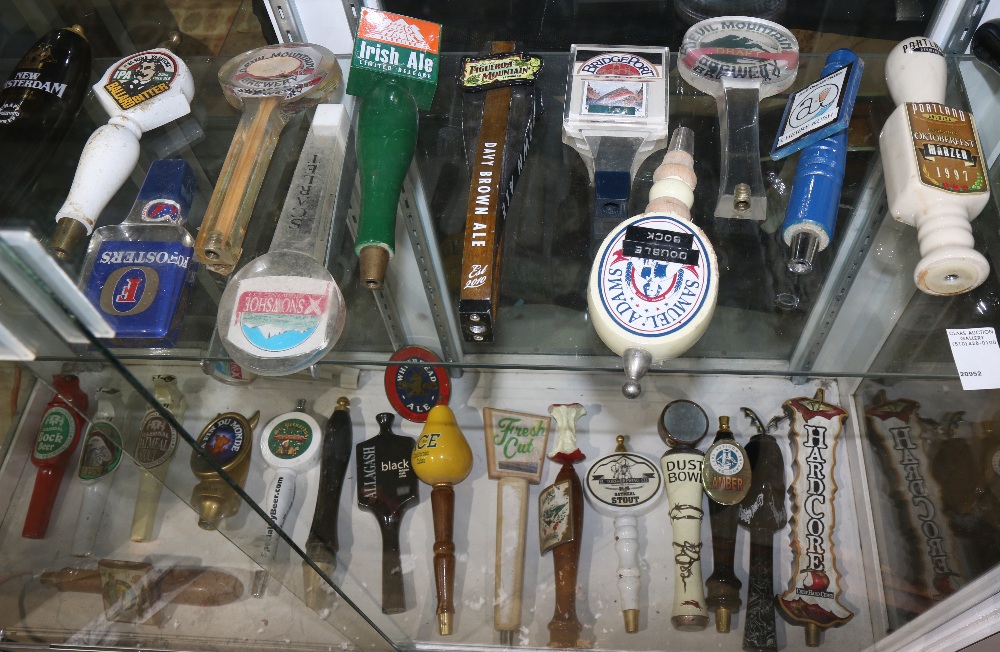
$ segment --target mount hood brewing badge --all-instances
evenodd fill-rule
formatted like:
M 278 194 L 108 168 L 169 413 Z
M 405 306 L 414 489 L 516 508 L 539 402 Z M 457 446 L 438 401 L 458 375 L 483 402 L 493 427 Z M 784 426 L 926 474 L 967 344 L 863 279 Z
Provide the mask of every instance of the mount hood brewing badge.
M 657 498 L 662 484 L 662 474 L 655 464 L 643 456 L 633 453 L 625 452 L 609 454 L 599 459 L 589 470 L 585 479 L 591 498 L 613 507 L 637 507 Z
M 386 393 L 391 405 L 405 419 L 415 422 L 426 422 L 428 413 L 437 405 L 447 405 L 450 399 L 451 387 L 447 369 L 441 366 L 414 364 L 401 364 L 387 366 L 384 381 Z M 434 353 L 421 347 L 412 346 L 399 349 L 391 356 L 390 361 L 400 363 L 438 363 L 442 362 Z
M 168 90 L 173 82 L 177 72 L 177 61 L 163 50 L 138 53 L 121 61 L 109 75 L 109 82 L 103 87 L 123 110 L 132 108 L 139 104 Z
M 687 81 L 703 92 L 713 94 L 711 84 L 699 83 L 700 78 L 717 80 L 727 77 L 737 79 L 756 80 L 762 83 L 779 83 L 786 76 L 793 80 L 798 67 L 798 44 L 792 35 L 780 25 L 767 21 L 744 17 L 724 17 L 703 21 L 686 33 L 681 49 L 684 66 L 695 75 L 690 79 L 685 75 Z

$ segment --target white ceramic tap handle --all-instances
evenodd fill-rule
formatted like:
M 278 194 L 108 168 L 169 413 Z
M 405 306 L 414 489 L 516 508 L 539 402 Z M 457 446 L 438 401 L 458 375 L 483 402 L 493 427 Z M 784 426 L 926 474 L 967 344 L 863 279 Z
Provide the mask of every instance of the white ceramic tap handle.
M 621 611 L 639 610 L 639 590 L 641 586 L 641 576 L 639 564 L 638 520 L 635 516 L 627 515 L 614 518 L 615 534 L 615 549 L 618 556 L 618 586 L 621 602 Z
M 296 474 L 294 470 L 287 468 L 278 468 L 266 495 L 265 510 L 278 527 L 282 528 L 294 501 L 296 490 Z M 275 554 L 278 544 L 279 538 L 274 528 L 268 527 L 264 539 L 264 543 L 258 556 L 257 563 L 263 566 L 269 565 Z M 268 571 L 262 569 L 255 571 L 251 592 L 254 597 L 262 597 Z
M 685 631 L 697 631 L 705 628 L 709 622 L 704 595 L 701 566 L 701 525 L 704 514 L 701 476 L 704 453 L 694 450 L 674 450 L 660 458 L 665 480 L 673 537 L 672 546 L 674 554 L 674 601 L 671 621 L 675 628 Z
M 89 557 L 93 552 L 105 506 L 109 495 L 113 478 L 110 474 L 84 487 L 81 504 L 70 555 L 80 557 Z
M 905 102 L 923 102 L 944 103 L 945 99 L 947 76 L 947 65 L 943 52 L 935 42 L 925 37 L 912 37 L 902 41 L 894 47 L 886 59 L 885 70 L 885 77 L 892 99 L 897 106 Z
M 91 233 L 101 213 L 135 168 L 139 157 L 139 140 L 143 131 L 134 123 L 123 115 L 112 119 L 93 133 L 86 143 L 67 199 L 57 213 L 56 220 L 75 219 L 86 227 L 87 234 Z
M 521 608 L 523 585 L 523 573 L 525 550 L 525 534 L 527 521 L 529 485 L 527 479 L 514 477 L 504 477 L 499 480 L 497 498 L 496 569 L 494 616 L 494 628 L 500 631 L 519 631 L 521 624 Z

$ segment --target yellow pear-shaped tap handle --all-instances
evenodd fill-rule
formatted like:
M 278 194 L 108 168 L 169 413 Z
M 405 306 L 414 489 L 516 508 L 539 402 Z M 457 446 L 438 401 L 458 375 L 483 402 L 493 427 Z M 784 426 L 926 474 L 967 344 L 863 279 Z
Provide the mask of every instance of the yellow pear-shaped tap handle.
M 454 491 L 452 485 L 465 479 L 471 471 L 473 461 L 471 450 L 457 423 L 454 413 L 446 406 L 440 405 L 432 408 L 412 454 L 413 469 L 419 479 L 433 487 L 431 497 L 435 535 L 434 554 L 434 564 L 438 603 L 439 634 L 446 635 L 452 634 L 452 617 L 455 611 L 453 600 L 453 591 L 455 567 L 455 547 L 453 542 L 454 502 Z

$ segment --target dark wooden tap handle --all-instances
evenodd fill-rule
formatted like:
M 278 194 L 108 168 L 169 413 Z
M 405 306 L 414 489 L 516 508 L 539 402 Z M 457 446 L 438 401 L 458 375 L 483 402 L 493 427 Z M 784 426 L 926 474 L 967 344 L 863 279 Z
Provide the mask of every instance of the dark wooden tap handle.
M 453 540 L 454 510 L 454 490 L 451 484 L 439 484 L 432 487 L 431 498 L 435 538 L 434 549 L 434 566 L 438 605 L 439 624 L 443 635 L 450 634 L 450 615 L 455 613 L 453 598 L 455 566 L 455 546 Z
M 743 649 L 748 652 L 773 652 L 777 650 L 774 602 L 773 557 L 773 532 L 759 529 L 750 529 L 751 536 L 747 606 L 744 626 Z
M 576 592 L 584 511 L 582 485 L 572 463 L 562 465 L 555 482 L 570 481 L 574 536 L 573 541 L 559 545 L 552 549 L 554 567 L 556 596 L 554 615 L 548 626 L 550 633 L 549 647 L 564 648 L 578 647 L 582 626 L 576 614 Z
M 394 614 L 406 611 L 405 593 L 400 550 L 400 528 L 401 518 L 395 516 L 388 519 L 378 519 L 382 538 L 382 607 L 383 613 Z
M 315 562 L 330 565 L 330 571 L 336 567 L 336 555 L 339 550 L 338 529 L 339 504 L 352 449 L 353 432 L 348 399 L 341 397 L 324 430 L 319 487 L 314 515 L 305 547 L 306 554 Z
M 738 522 L 738 505 L 722 505 L 709 499 L 709 512 L 712 536 L 713 572 L 706 582 L 706 605 L 717 612 L 717 623 L 720 622 L 719 608 L 730 612 L 739 610 L 742 604 L 740 593 L 743 584 L 736 576 L 734 568 L 735 564 L 736 534 Z M 726 627 L 718 630 L 722 632 L 729 631 L 728 622 Z

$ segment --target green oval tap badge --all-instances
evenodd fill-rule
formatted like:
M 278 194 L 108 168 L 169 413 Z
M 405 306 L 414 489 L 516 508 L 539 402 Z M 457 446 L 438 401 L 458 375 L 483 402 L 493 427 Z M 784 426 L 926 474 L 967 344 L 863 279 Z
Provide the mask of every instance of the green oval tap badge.
M 727 439 L 713 443 L 706 453 L 703 467 L 702 480 L 705 491 L 712 500 L 719 504 L 730 505 L 739 503 L 746 495 L 749 489 L 751 476 L 750 466 L 744 448 L 735 440 Z
M 57 456 L 64 452 L 72 445 L 76 432 L 76 423 L 68 409 L 59 406 L 55 406 L 47 410 L 42 420 L 36 440 L 33 456 L 36 460 L 46 460 Z
M 121 461 L 122 453 L 122 443 L 121 436 L 117 428 L 109 421 L 95 421 L 86 434 L 78 474 L 79 480 L 95 480 L 109 474 L 115 470 Z
M 292 459 L 303 455 L 308 449 L 313 440 L 314 433 L 311 426 L 304 420 L 292 417 L 281 421 L 270 430 L 267 437 L 268 448 L 278 459 Z
M 134 459 L 137 463 L 147 469 L 152 469 L 170 460 L 176 447 L 177 441 L 177 433 L 162 415 L 153 410 L 149 410 L 143 418 L 140 426 L 138 439 L 135 450 Z

